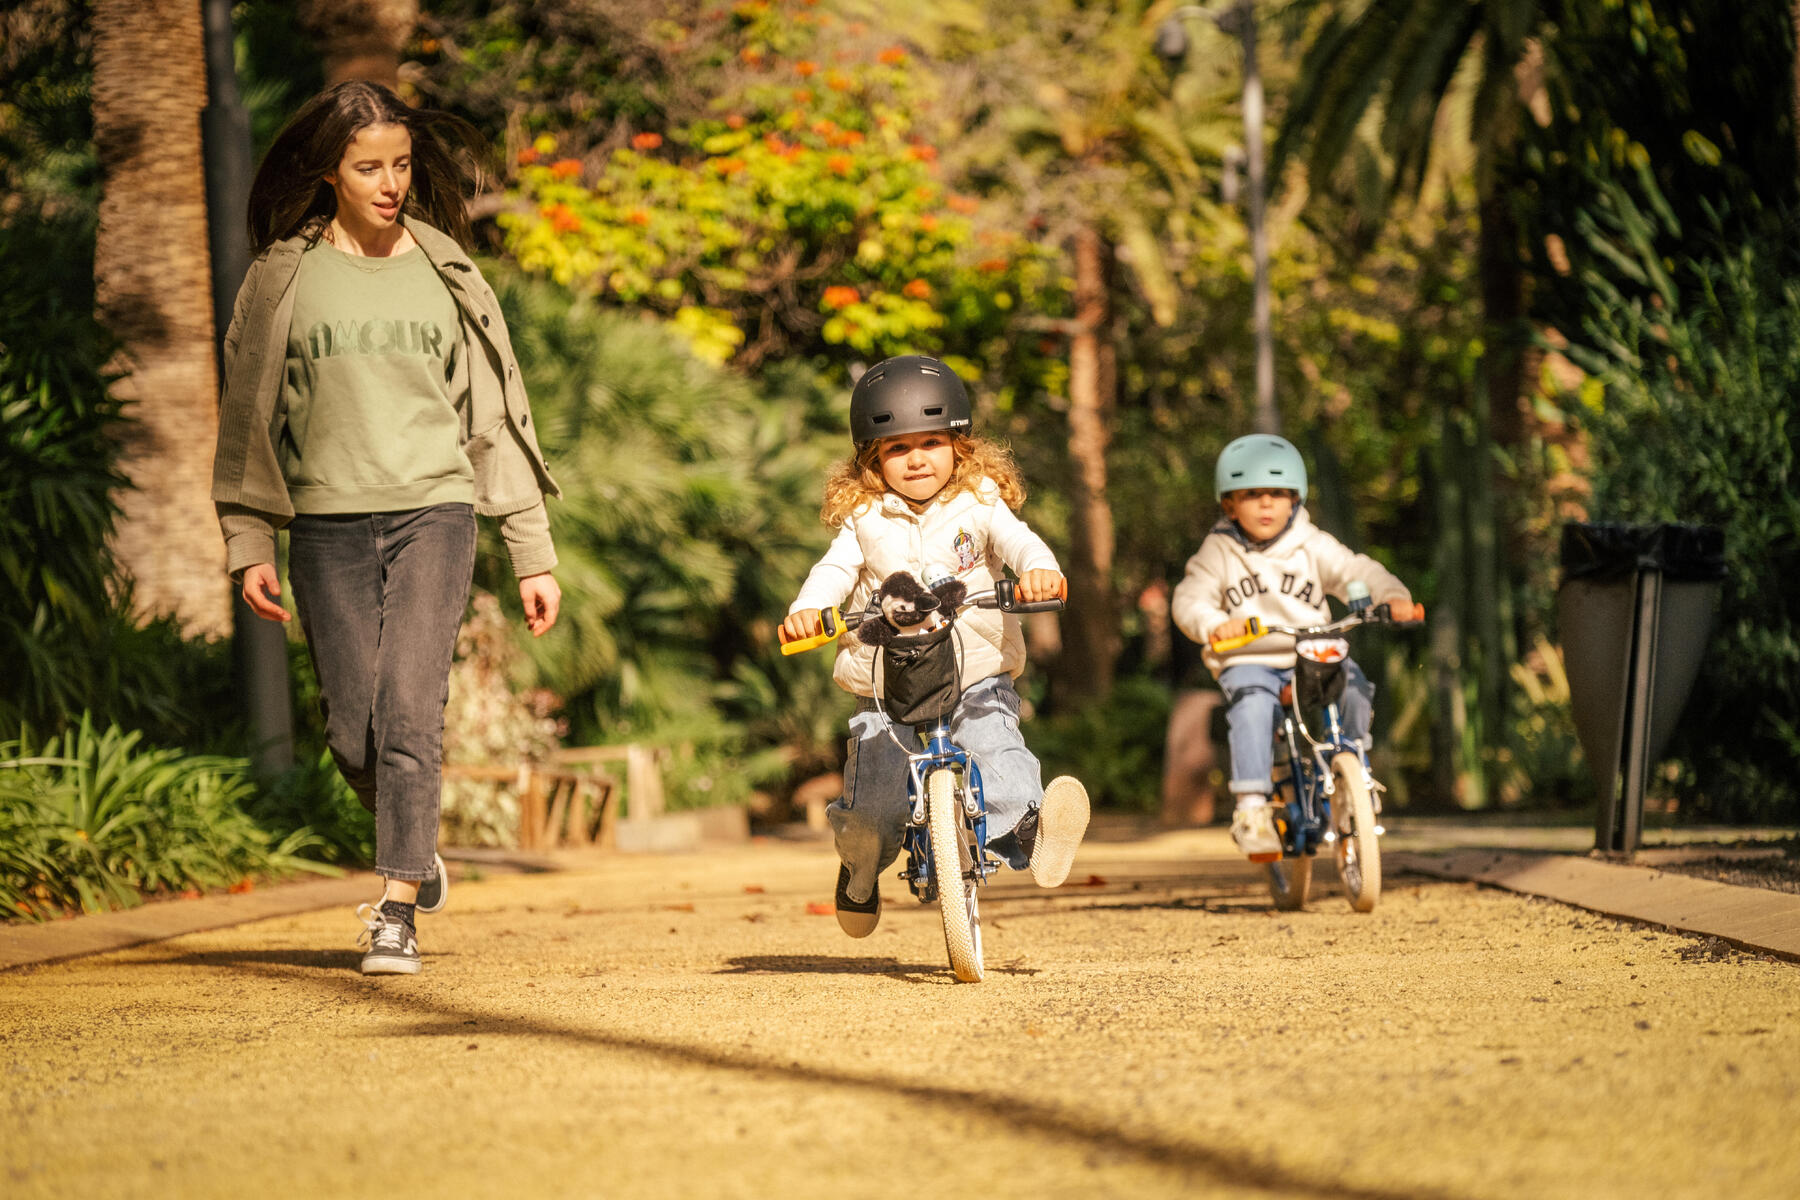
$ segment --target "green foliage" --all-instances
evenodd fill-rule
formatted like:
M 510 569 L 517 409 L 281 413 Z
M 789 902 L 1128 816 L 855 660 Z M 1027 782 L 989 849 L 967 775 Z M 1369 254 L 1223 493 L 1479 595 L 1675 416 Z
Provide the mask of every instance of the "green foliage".
M 182 755 L 177 751 L 142 748 L 140 735 L 113 727 L 98 733 L 86 718 L 77 728 L 37 743 L 28 735 L 0 744 L 0 909 L 10 916 L 42 919 L 67 908 L 91 912 L 134 905 L 145 895 L 230 886 L 254 875 L 321 868 L 296 856 L 312 843 L 305 834 L 293 834 L 277 844 L 242 810 L 253 789 L 244 760 Z
M 271 781 L 259 782 L 255 794 L 244 805 L 244 809 L 271 838 L 304 848 L 307 859 L 350 867 L 368 867 L 376 861 L 374 816 L 363 807 L 326 750 L 303 751 L 299 764 Z
M 1685 768 L 1676 786 L 1688 811 L 1724 819 L 1793 819 L 1800 807 L 1792 765 L 1800 756 L 1800 612 L 1791 583 L 1800 569 L 1800 490 L 1796 490 L 1795 396 L 1800 394 L 1800 263 L 1788 238 L 1728 242 L 1715 221 L 1710 233 L 1687 232 L 1694 258 L 1669 265 L 1653 258 L 1655 197 L 1636 202 L 1621 186 L 1603 193 L 1598 209 L 1609 219 L 1595 238 L 1605 237 L 1619 274 L 1585 271 L 1580 279 L 1587 295 L 1581 338 L 1568 354 L 1593 377 L 1581 392 L 1580 417 L 1592 436 L 1596 461 L 1595 518 L 1637 522 L 1676 521 L 1718 525 L 1725 530 L 1728 574 L 1716 629 L 1698 683 L 1669 751 Z M 1633 282 L 1650 294 L 1627 295 Z
M 1023 725 L 1026 742 L 1043 765 L 1046 780 L 1062 773 L 1080 778 L 1095 805 L 1153 813 L 1160 803 L 1165 737 L 1172 701 L 1168 688 L 1155 680 L 1137 676 L 1121 678 L 1108 699 L 1075 712 L 1040 716 Z
M 816 516 L 824 467 L 844 450 L 841 398 L 796 364 L 768 373 L 761 388 L 701 361 L 664 325 L 610 313 L 547 282 L 494 266 L 492 274 L 531 395 L 540 439 L 565 493 L 549 505 L 564 603 L 557 630 L 529 646 L 538 682 L 562 697 L 573 742 L 644 741 L 747 752 L 756 748 L 750 728 L 797 728 L 780 715 L 791 685 L 818 665 L 780 657 L 771 616 L 782 613 L 830 534 Z M 490 532 L 477 580 L 516 610 L 516 590 Z

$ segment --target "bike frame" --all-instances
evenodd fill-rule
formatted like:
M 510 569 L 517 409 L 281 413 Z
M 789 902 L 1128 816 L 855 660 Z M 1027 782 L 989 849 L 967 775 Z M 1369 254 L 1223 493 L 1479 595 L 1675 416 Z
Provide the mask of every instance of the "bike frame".
M 1313 855 L 1337 839 L 1330 802 L 1336 790 L 1329 764 L 1338 753 L 1353 752 L 1357 757 L 1373 797 L 1377 795 L 1364 747 L 1343 734 L 1336 702 L 1324 705 L 1325 738 L 1316 740 L 1306 725 L 1299 698 L 1299 690 L 1295 688 L 1289 704 L 1285 707 L 1280 735 L 1289 758 L 1289 776 L 1276 787 L 1286 793 L 1286 828 L 1283 839 L 1283 858 Z M 1304 741 L 1306 753 L 1300 751 Z
M 979 767 L 966 751 L 952 742 L 947 717 L 939 720 L 923 736 L 923 751 L 908 753 L 908 782 L 909 818 L 902 842 L 908 859 L 901 876 L 921 903 L 936 900 L 932 853 L 928 831 L 926 779 L 935 770 L 950 769 L 958 773 L 963 828 L 973 834 L 973 875 L 983 883 L 1000 865 L 986 851 L 986 812 Z

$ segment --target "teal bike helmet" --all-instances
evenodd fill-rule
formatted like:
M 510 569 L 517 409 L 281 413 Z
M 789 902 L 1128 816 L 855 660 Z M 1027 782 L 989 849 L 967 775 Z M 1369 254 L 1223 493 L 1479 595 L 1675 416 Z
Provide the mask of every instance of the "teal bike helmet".
M 1229 444 L 1220 455 L 1215 470 L 1215 499 L 1221 499 L 1229 492 L 1257 488 L 1278 488 L 1294 490 L 1304 502 L 1307 488 L 1306 466 L 1298 450 L 1282 437 L 1264 434 L 1255 434 L 1238 438 Z

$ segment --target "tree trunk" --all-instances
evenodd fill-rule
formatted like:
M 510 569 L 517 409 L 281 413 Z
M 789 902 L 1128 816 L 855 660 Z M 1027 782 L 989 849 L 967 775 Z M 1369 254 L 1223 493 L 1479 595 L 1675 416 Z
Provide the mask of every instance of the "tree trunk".
M 210 498 L 217 397 L 200 118 L 207 97 L 200 6 L 192 0 L 93 0 L 93 103 L 96 152 L 103 175 L 95 258 L 96 304 L 100 318 L 122 342 L 124 377 L 117 394 L 132 402 L 136 425 L 126 442 L 123 468 L 134 486 L 123 498 L 115 543 L 120 564 L 136 580 L 135 602 L 143 613 L 175 613 L 189 634 L 224 635 L 230 631 L 229 588 L 223 572 L 224 554 Z
M 1112 341 L 1109 296 L 1112 249 L 1098 229 L 1084 227 L 1075 235 L 1075 320 L 1079 330 L 1070 341 L 1069 455 L 1074 469 L 1070 529 L 1069 604 L 1061 619 L 1063 648 L 1054 673 L 1056 696 L 1078 705 L 1106 695 L 1111 689 L 1119 645 L 1117 603 L 1111 578 L 1115 545 L 1113 517 L 1107 496 L 1107 453 L 1116 386 L 1116 352 Z
M 400 54 L 418 21 L 419 0 L 300 0 L 298 7 L 299 23 L 313 38 L 322 57 L 326 86 L 354 79 L 368 80 L 397 88 Z

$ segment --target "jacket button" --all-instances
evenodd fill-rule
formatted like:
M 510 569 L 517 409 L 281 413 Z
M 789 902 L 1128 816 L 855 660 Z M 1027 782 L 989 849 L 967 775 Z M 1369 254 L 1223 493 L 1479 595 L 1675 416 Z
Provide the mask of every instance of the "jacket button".
M 528 412 L 521 417 L 521 425 L 529 427 L 530 422 L 530 416 Z
M 488 327 L 490 323 L 489 317 L 485 314 L 481 314 L 480 320 L 483 327 Z

